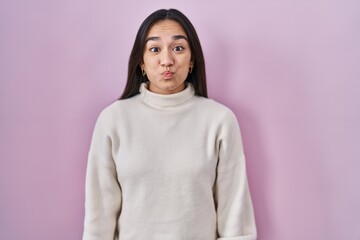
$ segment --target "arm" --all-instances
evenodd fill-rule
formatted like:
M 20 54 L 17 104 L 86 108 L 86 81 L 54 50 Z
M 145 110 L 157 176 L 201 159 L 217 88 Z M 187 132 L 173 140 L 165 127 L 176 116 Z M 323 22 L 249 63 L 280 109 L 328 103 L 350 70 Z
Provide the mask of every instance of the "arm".
M 93 134 L 90 148 L 88 156 L 88 160 L 86 176 L 85 201 L 85 214 L 83 240 L 114 240 L 116 235 L 117 220 L 120 213 L 121 203 L 121 189 L 117 179 L 117 175 L 114 160 L 113 162 L 111 147 L 111 139 L 108 133 L 110 124 L 109 120 L 102 111 L 96 123 Z
M 217 177 L 215 185 L 215 201 L 217 209 L 217 224 L 218 240 L 256 240 L 257 237 L 255 221 L 252 203 L 247 180 L 245 159 L 240 130 L 236 118 L 233 112 L 229 111 L 225 118 L 223 127 L 220 132 L 219 145 L 219 155 L 217 171 Z

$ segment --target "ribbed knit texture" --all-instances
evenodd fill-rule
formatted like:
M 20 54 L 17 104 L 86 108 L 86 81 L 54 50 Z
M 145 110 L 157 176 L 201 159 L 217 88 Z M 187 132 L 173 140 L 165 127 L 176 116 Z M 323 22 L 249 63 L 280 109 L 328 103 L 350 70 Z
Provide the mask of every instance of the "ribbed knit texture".
M 256 240 L 256 229 L 253 208 L 247 181 L 245 158 L 240 131 L 236 117 L 230 109 L 213 100 L 194 95 L 194 87 L 190 82 L 182 92 L 165 95 L 150 92 L 146 83 L 142 83 L 139 94 L 127 99 L 117 101 L 105 108 L 98 117 L 95 127 L 89 152 L 86 180 L 85 218 L 83 240 Z

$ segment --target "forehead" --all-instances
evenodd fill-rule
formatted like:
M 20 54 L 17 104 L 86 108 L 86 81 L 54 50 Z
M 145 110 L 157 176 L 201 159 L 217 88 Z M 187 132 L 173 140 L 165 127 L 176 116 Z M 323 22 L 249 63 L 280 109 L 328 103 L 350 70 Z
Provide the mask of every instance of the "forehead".
M 173 20 L 161 20 L 153 25 L 150 29 L 148 33 L 147 37 L 157 36 L 161 37 L 163 35 L 183 35 L 187 37 L 187 36 L 184 30 L 181 25 L 177 22 Z

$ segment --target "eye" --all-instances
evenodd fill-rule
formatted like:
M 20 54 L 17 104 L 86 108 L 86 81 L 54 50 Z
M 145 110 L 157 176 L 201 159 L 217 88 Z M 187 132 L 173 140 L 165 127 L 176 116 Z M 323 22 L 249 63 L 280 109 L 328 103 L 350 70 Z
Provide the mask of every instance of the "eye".
M 159 52 L 160 49 L 157 47 L 153 47 L 149 49 L 151 52 Z
M 180 46 L 176 46 L 176 48 L 175 46 L 173 50 L 176 52 L 178 52 L 184 50 L 184 47 Z

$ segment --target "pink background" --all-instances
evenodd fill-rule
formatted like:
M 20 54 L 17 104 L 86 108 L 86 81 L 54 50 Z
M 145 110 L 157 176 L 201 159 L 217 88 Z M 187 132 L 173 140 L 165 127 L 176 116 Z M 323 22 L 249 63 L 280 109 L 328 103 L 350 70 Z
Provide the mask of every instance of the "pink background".
M 0 233 L 0 240 L 76 240 L 81 238 L 84 209 L 84 185 L 87 153 L 95 120 L 101 109 L 120 96 L 126 81 L 127 62 L 137 29 L 146 16 L 157 9 L 173 7 L 182 10 L 195 25 L 203 46 L 207 63 L 208 81 L 210 97 L 232 108 L 237 116 L 241 127 L 248 164 L 249 180 L 254 203 L 260 240 L 360 240 L 360 234 L 360 4 L 359 0 L 265 1 L 225 1 L 191 0 L 116 1 L 73 0 L 69 1 L 1 0 L 0 5 Z

